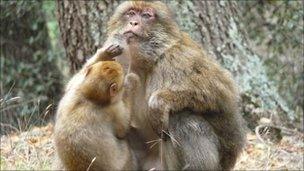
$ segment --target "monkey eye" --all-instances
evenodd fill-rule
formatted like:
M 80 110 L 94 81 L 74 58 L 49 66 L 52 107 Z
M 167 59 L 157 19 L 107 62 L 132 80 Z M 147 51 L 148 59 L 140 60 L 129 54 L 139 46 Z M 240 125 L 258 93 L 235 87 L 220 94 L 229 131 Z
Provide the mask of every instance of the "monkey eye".
M 131 10 L 129 11 L 125 14 L 129 17 L 133 17 L 132 16 L 136 15 L 136 14 L 134 10 Z
M 143 13 L 142 16 L 143 17 L 147 19 L 151 18 L 153 16 L 149 13 Z

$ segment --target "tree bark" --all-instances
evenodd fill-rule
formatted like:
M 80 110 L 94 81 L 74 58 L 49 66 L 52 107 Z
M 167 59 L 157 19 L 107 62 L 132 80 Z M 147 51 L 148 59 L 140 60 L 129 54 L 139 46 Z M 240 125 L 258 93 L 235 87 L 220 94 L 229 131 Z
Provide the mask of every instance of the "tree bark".
M 175 18 L 181 29 L 190 34 L 193 39 L 202 44 L 208 53 L 215 58 L 226 68 L 232 72 L 239 86 L 242 97 L 242 106 L 241 110 L 245 117 L 253 119 L 262 115 L 268 117 L 278 116 L 277 114 L 284 114 L 279 116 L 286 116 L 290 119 L 293 119 L 293 112 L 287 106 L 284 100 L 278 95 L 276 86 L 267 78 L 265 67 L 259 56 L 253 52 L 245 30 L 240 27 L 239 23 L 240 15 L 238 2 L 232 1 L 205 1 L 163 0 L 175 13 Z M 66 50 L 66 55 L 70 60 L 72 73 L 84 63 L 86 57 L 90 56 L 95 52 L 97 48 L 100 48 L 105 40 L 106 24 L 114 9 L 119 3 L 119 1 L 102 0 L 97 2 L 93 1 L 57 1 L 58 7 L 58 17 L 62 40 Z

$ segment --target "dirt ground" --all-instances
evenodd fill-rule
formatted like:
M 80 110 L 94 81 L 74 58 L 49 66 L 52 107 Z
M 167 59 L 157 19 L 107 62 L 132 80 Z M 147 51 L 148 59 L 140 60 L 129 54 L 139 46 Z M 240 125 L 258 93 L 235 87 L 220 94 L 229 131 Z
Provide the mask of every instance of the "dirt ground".
M 245 149 L 239 158 L 234 169 L 237 170 L 303 170 L 304 166 L 304 161 L 303 157 L 304 153 L 304 134 L 296 131 L 288 135 L 283 135 L 281 141 L 276 144 L 270 144 L 263 142 L 253 133 L 247 133 L 247 144 Z M 1 170 L 24 170 L 28 169 L 41 170 L 47 170 L 51 169 L 51 165 L 54 155 L 54 148 L 52 140 L 53 130 L 53 125 L 50 124 L 44 127 L 33 127 L 30 131 L 3 136 L 1 138 L 1 161 L 0 165 Z

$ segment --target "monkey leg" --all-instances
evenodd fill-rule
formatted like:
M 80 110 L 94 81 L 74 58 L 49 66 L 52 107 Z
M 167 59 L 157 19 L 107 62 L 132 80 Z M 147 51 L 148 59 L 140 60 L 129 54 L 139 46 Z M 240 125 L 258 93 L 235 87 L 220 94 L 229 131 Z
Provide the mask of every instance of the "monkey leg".
M 149 116 L 148 120 L 149 119 L 151 126 L 155 133 L 161 138 L 165 140 L 168 133 L 169 117 L 169 111 L 164 108 L 150 108 L 149 111 L 150 116 Z
M 221 169 L 220 162 L 220 145 L 219 140 L 212 127 L 203 117 L 188 110 L 170 115 L 169 127 L 170 139 L 167 141 L 163 141 L 162 146 L 162 156 L 165 169 L 174 170 L 216 170 Z

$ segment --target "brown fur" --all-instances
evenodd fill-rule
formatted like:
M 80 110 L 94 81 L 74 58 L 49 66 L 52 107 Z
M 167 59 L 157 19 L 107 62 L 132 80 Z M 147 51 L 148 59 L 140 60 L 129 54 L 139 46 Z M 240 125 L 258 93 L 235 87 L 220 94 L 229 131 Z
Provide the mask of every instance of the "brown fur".
M 133 72 L 139 76 L 141 85 L 138 89 L 134 104 L 135 113 L 134 120 L 137 128 L 146 141 L 152 140 L 156 138 L 154 131 L 160 134 L 162 129 L 168 130 L 170 134 L 170 141 L 163 142 L 162 149 L 162 156 L 164 159 L 164 163 L 163 167 L 167 169 L 230 169 L 234 166 L 237 157 L 243 147 L 245 136 L 241 117 L 237 111 L 238 95 L 236 86 L 229 72 L 221 67 L 204 52 L 202 47 L 196 43 L 185 33 L 179 30 L 177 25 L 172 18 L 172 14 L 165 4 L 157 1 L 150 2 L 138 1 L 128 1 L 120 5 L 109 22 L 109 35 L 118 34 L 122 34 L 129 22 L 123 15 L 130 9 L 134 9 L 140 11 L 146 8 L 151 8 L 155 10 L 156 18 L 154 22 L 149 24 L 143 23 L 140 36 L 134 37 L 127 41 L 128 45 L 124 48 L 130 52 L 130 72 Z
M 93 58 L 98 56 L 97 54 L 90 60 L 95 62 L 87 63 L 81 71 L 72 78 L 64 96 L 61 100 L 58 109 L 57 117 L 54 136 L 56 152 L 64 168 L 68 170 L 86 170 L 89 166 L 91 162 L 90 170 L 125 170 L 136 169 L 136 161 L 132 152 L 129 147 L 127 141 L 123 139 L 126 135 L 129 129 L 130 123 L 130 114 L 122 100 L 123 86 L 123 71 L 121 66 L 118 62 L 106 61 L 99 62 Z M 114 97 L 109 94 L 110 87 L 113 83 L 118 84 L 118 90 Z M 61 169 L 59 165 L 57 169 Z
M 111 84 L 116 83 L 120 89 L 119 88 L 119 92 L 121 91 L 123 83 L 123 73 L 121 65 L 115 62 L 112 62 L 107 61 L 103 62 L 99 62 L 87 68 L 86 73 L 86 77 L 81 85 L 80 84 L 79 90 L 86 98 L 100 105 L 107 105 L 111 103 L 111 100 L 109 88 L 110 88 Z

